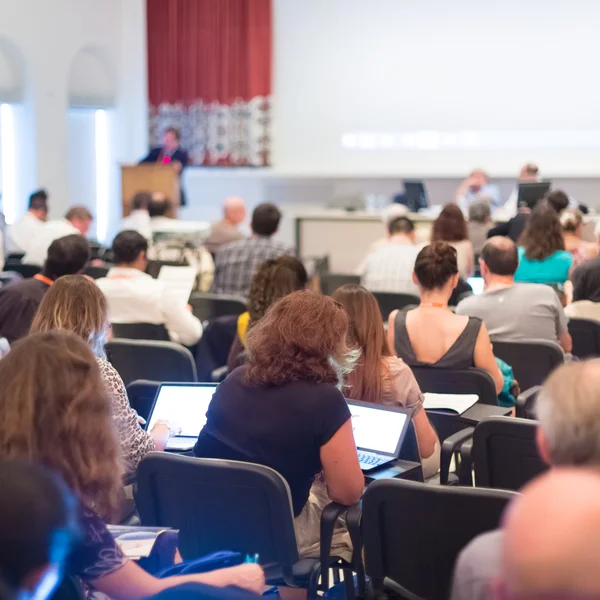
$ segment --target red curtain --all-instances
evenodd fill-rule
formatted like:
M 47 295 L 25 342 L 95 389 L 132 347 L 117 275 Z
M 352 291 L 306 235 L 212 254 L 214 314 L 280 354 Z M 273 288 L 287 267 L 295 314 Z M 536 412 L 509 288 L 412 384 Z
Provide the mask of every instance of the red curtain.
M 183 127 L 183 142 L 190 144 L 193 158 L 205 164 L 266 164 L 268 160 L 268 145 L 270 116 L 272 30 L 271 0 L 147 0 L 148 67 L 149 100 L 151 105 L 152 137 L 158 137 L 161 128 L 174 124 Z M 259 143 L 260 157 L 255 156 L 257 148 L 250 148 Z

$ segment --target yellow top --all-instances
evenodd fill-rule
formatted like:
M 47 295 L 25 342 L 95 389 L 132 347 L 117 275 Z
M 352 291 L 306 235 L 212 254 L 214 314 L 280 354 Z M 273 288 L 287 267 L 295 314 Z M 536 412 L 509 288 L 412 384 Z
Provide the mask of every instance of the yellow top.
M 250 317 L 249 312 L 245 312 L 239 316 L 237 324 L 237 330 L 238 336 L 245 349 L 246 346 L 246 339 L 247 333 Z

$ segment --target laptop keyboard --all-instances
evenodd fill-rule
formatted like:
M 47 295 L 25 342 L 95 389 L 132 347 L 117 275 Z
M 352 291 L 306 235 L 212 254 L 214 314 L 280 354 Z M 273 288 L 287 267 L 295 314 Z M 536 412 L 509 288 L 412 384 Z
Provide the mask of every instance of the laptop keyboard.
M 358 453 L 359 462 L 362 469 L 371 469 L 387 462 L 390 460 L 388 457 L 383 457 L 379 455 L 365 451 L 359 450 Z
M 188 437 L 173 437 L 168 440 L 167 446 L 167 450 L 189 450 L 194 447 L 196 439 Z

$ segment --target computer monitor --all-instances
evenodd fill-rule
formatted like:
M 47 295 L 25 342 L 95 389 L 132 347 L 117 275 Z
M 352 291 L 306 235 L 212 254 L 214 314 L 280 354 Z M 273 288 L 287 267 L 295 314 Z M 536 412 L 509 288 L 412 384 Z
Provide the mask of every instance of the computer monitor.
M 548 193 L 551 187 L 551 181 L 542 181 L 544 182 L 520 183 L 518 187 L 518 199 L 517 204 L 519 208 L 526 208 L 533 209 L 539 200 L 543 199 Z

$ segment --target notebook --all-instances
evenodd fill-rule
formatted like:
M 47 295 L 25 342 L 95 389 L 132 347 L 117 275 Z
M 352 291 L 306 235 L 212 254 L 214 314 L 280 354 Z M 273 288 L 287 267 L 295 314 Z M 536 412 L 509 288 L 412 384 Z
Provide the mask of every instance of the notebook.
M 449 410 L 461 415 L 473 406 L 479 400 L 479 396 L 475 394 L 446 394 L 426 392 L 424 395 L 424 408 L 432 410 Z

